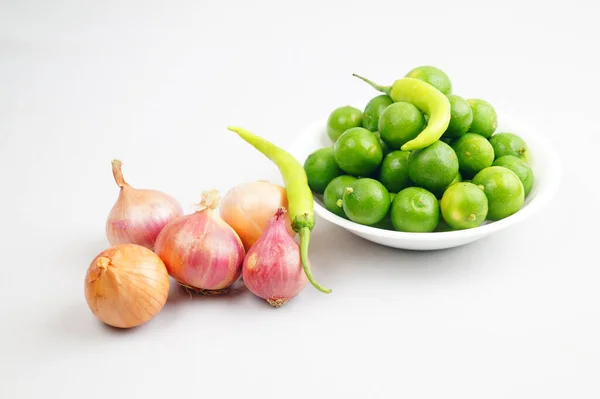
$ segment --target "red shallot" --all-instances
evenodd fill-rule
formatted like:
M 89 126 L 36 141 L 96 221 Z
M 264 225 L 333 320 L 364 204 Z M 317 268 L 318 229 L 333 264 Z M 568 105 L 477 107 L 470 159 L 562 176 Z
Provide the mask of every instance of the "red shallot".
M 205 295 L 212 295 L 226 293 L 229 288 L 240 276 L 245 253 L 244 247 L 237 233 L 221 218 L 216 210 L 218 206 L 219 199 L 218 192 L 214 190 L 203 193 L 202 199 L 195 213 L 183 216 L 169 223 L 161 232 L 156 240 L 155 251 L 164 262 L 170 275 L 185 287 Z
M 272 218 L 263 234 L 255 244 L 250 249 L 243 263 L 243 279 L 245 284 L 252 293 L 264 299 L 274 307 L 282 306 L 290 299 L 294 297 L 304 288 L 308 281 L 301 262 L 299 245 L 290 237 L 286 229 L 285 211 L 280 207 Z

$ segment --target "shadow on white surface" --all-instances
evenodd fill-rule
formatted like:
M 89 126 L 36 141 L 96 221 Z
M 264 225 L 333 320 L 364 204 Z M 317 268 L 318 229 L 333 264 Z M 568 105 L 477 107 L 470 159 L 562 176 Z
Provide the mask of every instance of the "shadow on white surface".
M 431 284 L 448 284 L 452 281 L 468 281 L 476 275 L 487 274 L 494 264 L 483 261 L 493 241 L 503 240 L 506 234 L 510 234 L 510 228 L 491 237 L 486 237 L 476 242 L 458 247 L 433 251 L 417 251 L 398 249 L 377 244 L 363 239 L 319 218 L 311 240 L 310 254 L 315 278 L 323 285 L 333 289 L 332 295 L 347 296 L 349 292 L 357 290 L 365 291 L 363 295 L 387 295 L 379 292 L 379 288 L 411 289 L 410 284 L 418 286 L 427 286 Z M 492 271 L 494 276 L 498 271 Z

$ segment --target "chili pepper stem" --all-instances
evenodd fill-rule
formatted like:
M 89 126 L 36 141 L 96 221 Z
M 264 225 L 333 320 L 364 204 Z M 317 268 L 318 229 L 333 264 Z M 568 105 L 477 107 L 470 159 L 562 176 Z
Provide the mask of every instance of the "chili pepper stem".
M 310 230 L 307 226 L 299 230 L 300 242 L 300 251 L 301 259 L 304 271 L 308 279 L 313 286 L 320 291 L 327 294 L 331 293 L 332 290 L 327 288 L 322 287 L 314 278 L 310 269 L 309 265 L 308 254 L 308 250 L 310 239 Z
M 388 95 L 390 95 L 391 90 L 391 86 L 385 86 L 379 85 L 368 79 L 361 76 L 357 74 L 353 73 L 352 75 L 362 80 L 371 86 L 375 89 Z

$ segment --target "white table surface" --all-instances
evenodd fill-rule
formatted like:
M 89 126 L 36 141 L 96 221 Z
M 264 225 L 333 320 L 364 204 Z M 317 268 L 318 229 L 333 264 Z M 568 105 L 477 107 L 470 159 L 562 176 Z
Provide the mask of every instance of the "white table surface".
M 142 1 L 4 1 L 0 2 L 0 167 L 2 223 L 0 282 L 0 398 L 250 397 L 265 398 L 600 398 L 600 263 L 598 259 L 600 182 L 598 178 L 600 65 L 597 52 L 597 3 L 577 0 L 558 5 L 525 1 L 342 2 Z M 456 95 L 488 99 L 500 112 L 528 119 L 560 150 L 564 176 L 560 191 L 544 212 L 515 227 L 468 246 L 445 251 L 420 253 L 388 249 L 360 239 L 318 219 L 310 253 L 319 282 L 334 289 L 329 297 L 309 287 L 283 308 L 274 310 L 245 291 L 223 298 L 192 298 L 173 286 L 168 304 L 158 316 L 142 328 L 122 332 L 104 326 L 93 317 L 83 297 L 83 278 L 91 259 L 107 246 L 103 223 L 118 193 L 110 172 L 110 159 L 122 158 L 127 180 L 138 188 L 157 188 L 175 195 L 189 211 L 205 188 L 225 190 L 243 181 L 278 178 L 274 166 L 224 128 L 231 123 L 241 125 L 284 146 L 291 142 L 300 128 L 339 105 L 363 106 L 375 93 L 350 75 L 355 71 L 385 84 L 421 64 L 435 64 L 451 75 Z

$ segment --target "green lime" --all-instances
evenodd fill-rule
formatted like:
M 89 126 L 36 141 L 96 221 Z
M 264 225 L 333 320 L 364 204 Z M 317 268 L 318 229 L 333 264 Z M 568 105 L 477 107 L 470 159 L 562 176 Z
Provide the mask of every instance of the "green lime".
M 488 140 L 480 135 L 471 133 L 467 133 L 456 141 L 452 146 L 457 156 L 459 164 L 459 168 L 462 173 L 468 177 L 472 177 L 481 170 L 492 165 L 494 158 L 494 150 Z
M 338 166 L 335 160 L 333 147 L 326 147 L 315 151 L 309 155 L 305 161 L 304 166 L 309 186 L 311 190 L 317 193 L 322 194 L 329 183 L 332 179 L 343 174 L 343 171 Z
M 505 155 L 500 157 L 493 162 L 493 166 L 500 166 L 505 167 L 511 170 L 518 176 L 522 183 L 524 187 L 524 194 L 526 198 L 531 191 L 534 183 L 534 176 L 532 168 L 524 161 L 522 159 L 512 155 Z
M 439 192 L 445 189 L 454 179 L 459 171 L 459 164 L 454 150 L 447 144 L 438 140 L 428 147 L 420 150 L 413 151 L 409 157 L 408 166 L 409 177 L 415 185 L 422 187 L 433 192 Z
M 462 176 L 460 172 L 458 172 L 454 179 L 452 181 L 444 190 L 444 191 L 449 187 L 456 183 L 462 182 L 463 181 Z
M 363 178 L 355 181 L 346 188 L 343 197 L 343 209 L 348 218 L 354 222 L 366 225 L 373 225 L 383 220 L 388 212 L 390 205 L 390 196 L 388 191 L 379 181 L 369 178 Z
M 382 140 L 378 130 L 373 132 L 379 140 L 382 148 L 383 157 L 384 157 L 392 151 L 390 149 L 386 142 Z
M 467 100 L 470 105 L 473 115 L 473 119 L 470 127 L 469 132 L 478 134 L 488 139 L 493 134 L 497 127 L 498 122 L 496 112 L 492 105 L 485 101 L 480 99 L 471 99 Z
M 451 106 L 451 117 L 450 122 L 446 131 L 444 134 L 445 137 L 459 137 L 468 132 L 473 120 L 473 113 L 470 104 L 464 99 L 456 95 L 449 95 L 447 96 Z
M 377 228 L 389 230 L 395 230 L 393 225 L 391 221 L 391 205 L 390 209 L 384 218 L 379 222 L 373 225 L 372 226 Z M 390 204 L 392 203 L 396 195 L 396 193 L 389 192 L 390 198 Z
M 447 188 L 456 183 L 461 182 L 463 181 L 462 176 L 460 172 L 458 172 L 454 179 L 442 190 L 438 190 L 433 192 L 437 199 L 438 198 L 441 202 L 441 199 L 444 193 L 447 189 Z
M 443 218 L 449 226 L 455 229 L 467 229 L 476 227 L 482 224 L 486 218 L 488 211 L 488 200 L 482 189 L 472 183 L 457 183 L 449 187 L 445 192 L 441 201 L 441 210 Z
M 327 132 L 330 139 L 334 142 L 347 130 L 354 127 L 360 127 L 362 124 L 362 111 L 350 105 L 337 108 L 330 113 L 327 123 Z
M 451 82 L 448 76 L 441 70 L 435 67 L 431 66 L 421 66 L 411 70 L 406 76 L 424 81 L 430 84 L 439 90 L 443 93 L 447 95 L 452 92 L 452 87 Z
M 408 159 L 411 152 L 403 151 L 393 151 L 384 157 L 380 168 L 378 180 L 391 192 L 398 192 L 411 184 L 408 174 Z
M 419 109 L 412 104 L 405 102 L 396 102 L 386 108 L 380 116 L 378 125 L 381 138 L 394 150 L 399 149 L 402 145 L 416 137 L 425 127 L 425 121 L 423 115 Z
M 492 166 L 482 170 L 473 178 L 472 183 L 479 186 L 483 186 L 485 194 L 488 199 L 488 219 L 493 220 L 499 220 L 509 216 L 519 211 L 524 203 L 524 188 L 519 178 L 514 172 L 507 168 L 499 166 Z
M 521 137 L 511 133 L 499 133 L 494 135 L 490 138 L 490 142 L 494 150 L 496 159 L 506 155 L 512 155 L 517 157 L 526 162 L 529 162 L 530 156 L 530 152 L 526 143 Z
M 343 194 L 346 188 L 347 187 L 357 180 L 357 178 L 349 175 L 342 175 L 333 179 L 327 186 L 324 192 L 323 197 L 325 208 L 331 212 L 341 217 L 346 217 L 346 216 L 343 210 L 342 201 Z
M 432 193 L 422 188 L 416 187 L 409 187 L 397 193 L 391 206 L 391 219 L 395 229 L 399 231 L 410 232 L 432 232 L 438 224 L 440 217 L 439 205 L 438 201 Z
M 393 104 L 393 100 L 387 95 L 383 94 L 375 97 L 370 100 L 367 104 L 364 110 L 362 118 L 362 127 L 374 132 L 378 130 L 378 124 L 381 113 L 390 105 Z
M 383 156 L 382 148 L 378 137 L 368 130 L 361 127 L 357 127 L 349 129 L 340 136 L 334 145 L 335 159 L 339 167 L 347 173 L 356 176 L 367 176 L 374 172 L 381 163 Z

